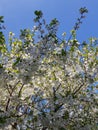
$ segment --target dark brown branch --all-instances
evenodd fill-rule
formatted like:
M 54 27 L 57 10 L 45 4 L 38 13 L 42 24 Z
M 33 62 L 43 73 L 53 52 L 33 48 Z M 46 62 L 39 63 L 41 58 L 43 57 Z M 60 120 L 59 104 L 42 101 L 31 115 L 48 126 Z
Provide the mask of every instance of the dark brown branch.
M 6 108 L 6 110 L 7 112 L 10 102 L 13 92 L 14 91 L 10 92 L 10 96 L 7 101 Z
M 12 91 L 10 92 L 9 89 L 8 89 L 9 94 L 11 94 L 9 96 L 11 96 L 8 98 L 5 110 L 7 111 L 9 107 L 9 104 L 10 104 L 11 98 L 13 96 L 13 93 L 18 83 L 19 83 L 20 81 L 17 82 L 14 86 L 13 88 L 11 87 L 12 88 Z M 10 85 L 11 86 L 11 85 Z
M 82 87 L 83 87 L 84 83 L 82 83 L 79 88 L 74 91 L 73 94 L 74 95 L 76 95 L 77 91 L 78 93 Z
M 23 83 L 19 91 L 18 96 L 19 98 L 21 95 L 21 93 L 24 86 L 24 85 Z

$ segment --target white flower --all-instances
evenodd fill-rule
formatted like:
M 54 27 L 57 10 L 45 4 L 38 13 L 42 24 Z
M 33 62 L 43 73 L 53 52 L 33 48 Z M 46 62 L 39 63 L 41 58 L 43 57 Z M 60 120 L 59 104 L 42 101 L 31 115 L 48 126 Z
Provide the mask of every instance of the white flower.
M 61 52 L 62 48 L 58 47 L 57 46 L 54 50 L 59 54 L 61 54 Z
M 62 36 L 66 36 L 66 32 L 65 31 L 62 35 Z
M 32 32 L 33 31 L 34 32 L 38 30 L 38 27 L 37 26 L 33 26 Z
M 13 32 L 9 32 L 9 36 L 13 37 L 15 34 Z

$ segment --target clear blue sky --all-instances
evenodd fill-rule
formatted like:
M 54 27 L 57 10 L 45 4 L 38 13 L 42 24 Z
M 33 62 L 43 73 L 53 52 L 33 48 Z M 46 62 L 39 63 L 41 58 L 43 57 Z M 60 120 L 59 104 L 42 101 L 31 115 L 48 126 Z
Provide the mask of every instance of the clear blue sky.
M 70 30 L 72 29 L 74 24 L 76 21 L 76 19 L 79 15 L 78 11 L 80 7 L 84 7 L 85 6 L 88 8 L 89 12 L 87 15 L 87 16 L 78 32 L 77 39 L 80 41 L 88 40 L 88 38 L 92 36 L 94 37 L 98 37 L 98 27 L 97 29 L 98 23 L 98 0 L 0 0 L 0 15 L 4 15 L 6 30 L 5 29 L 5 33 L 7 37 L 9 31 L 11 31 L 15 33 L 17 37 L 19 35 L 20 29 L 28 28 L 32 29 L 33 25 L 34 25 L 33 21 L 34 15 L 34 11 L 37 10 L 42 10 L 47 21 L 48 23 L 51 19 L 56 18 L 60 21 L 59 35 L 60 35 L 64 32 L 68 33 L 67 34 L 67 38 L 68 38 Z

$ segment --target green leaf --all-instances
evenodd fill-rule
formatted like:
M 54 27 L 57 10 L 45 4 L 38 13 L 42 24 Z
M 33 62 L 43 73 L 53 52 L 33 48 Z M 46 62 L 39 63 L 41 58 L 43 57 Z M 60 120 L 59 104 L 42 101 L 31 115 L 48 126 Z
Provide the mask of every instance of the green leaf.
M 50 26 L 52 26 L 59 23 L 59 21 L 55 18 L 50 22 Z
M 42 17 L 43 14 L 42 11 L 38 10 L 40 11 L 37 10 L 33 13 L 38 17 Z
M 71 52 L 74 52 L 75 49 L 73 45 L 70 49 Z
M 0 64 L 0 68 L 3 68 L 2 64 Z
M 80 14 L 88 13 L 88 11 L 86 7 L 81 7 L 79 10 Z
M 20 58 L 19 56 L 13 64 L 13 66 L 14 66 L 19 63 L 20 59 Z
M 0 22 L 3 23 L 4 23 L 4 19 L 3 21 L 4 16 L 0 16 Z
M 66 52 L 63 48 L 61 54 L 63 55 L 61 56 L 66 56 Z
M 65 111 L 63 118 L 64 120 L 65 118 L 65 120 L 69 118 L 69 112 L 67 111 Z
M 62 127 L 58 130 L 66 130 L 66 129 Z
M 4 117 L 0 117 L 0 124 L 2 124 L 6 123 L 6 118 Z

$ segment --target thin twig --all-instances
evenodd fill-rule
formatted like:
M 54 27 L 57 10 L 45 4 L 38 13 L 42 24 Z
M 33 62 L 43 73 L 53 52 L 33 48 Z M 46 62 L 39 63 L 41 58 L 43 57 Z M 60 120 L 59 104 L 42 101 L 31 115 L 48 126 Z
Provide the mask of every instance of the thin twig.
M 79 88 L 74 91 L 73 94 L 73 95 L 77 95 L 75 94 L 80 91 L 80 90 L 84 85 L 84 83 L 82 83 Z

